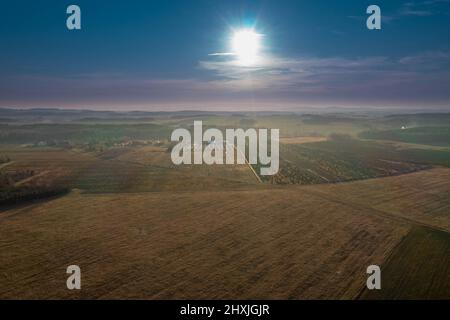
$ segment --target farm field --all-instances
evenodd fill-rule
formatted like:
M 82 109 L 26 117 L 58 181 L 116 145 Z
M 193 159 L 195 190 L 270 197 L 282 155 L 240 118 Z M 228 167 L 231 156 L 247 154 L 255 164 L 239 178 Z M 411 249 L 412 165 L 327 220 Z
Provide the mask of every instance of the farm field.
M 439 146 L 450 147 L 450 127 L 447 126 L 443 127 L 436 126 L 432 127 L 417 127 L 400 129 L 380 131 L 372 131 L 360 133 L 362 138 L 375 139 L 394 141 L 404 142 L 409 143 L 426 144 L 434 146 Z
M 224 166 L 220 165 L 189 165 L 177 166 L 172 163 L 168 149 L 164 146 L 135 146 L 113 147 L 98 151 L 88 151 L 80 149 L 66 149 L 54 147 L 24 147 L 18 146 L 0 147 L 0 154 L 7 154 L 11 161 L 1 165 L 0 174 L 12 177 L 14 186 L 51 186 L 80 189 L 84 192 L 95 193 L 128 192 L 189 191 L 194 184 L 197 190 L 226 190 L 256 188 L 265 188 L 273 184 L 321 184 L 365 179 L 403 174 L 431 168 L 436 164 L 450 165 L 450 151 L 410 149 L 401 149 L 379 143 L 354 140 L 342 141 L 317 141 L 315 137 L 307 138 L 296 137 L 294 143 L 280 143 L 280 172 L 272 178 L 260 176 L 264 183 L 260 183 L 259 179 L 247 165 Z M 300 139 L 309 143 L 297 143 Z
M 399 148 L 382 143 L 345 138 L 340 140 L 334 140 L 300 144 L 280 144 L 280 172 L 273 178 L 277 184 L 314 184 L 341 182 L 404 174 L 430 168 L 434 165 L 450 166 L 450 151 L 440 150 L 417 149 L 411 148 Z
M 421 297 L 425 299 L 449 299 L 450 295 L 450 237 L 449 233 L 438 231 L 420 227 L 421 228 L 414 228 L 400 244 L 386 263 L 383 273 L 383 277 L 385 284 L 384 290 L 376 291 L 365 290 L 361 297 L 363 299 L 417 299 L 417 297 Z
M 402 176 L 336 185 L 281 187 L 269 190 L 212 192 L 211 191 L 116 194 L 82 194 L 76 191 L 66 196 L 40 204 L 8 210 L 0 215 L 0 298 L 146 298 L 153 299 L 190 298 L 194 299 L 237 298 L 272 299 L 357 298 L 365 286 L 365 268 L 370 264 L 379 264 L 383 267 L 393 251 L 410 231 L 425 223 L 423 217 L 412 215 L 407 219 L 394 208 L 387 206 L 380 209 L 377 204 L 396 197 L 403 202 L 411 202 L 419 196 L 425 195 L 416 207 L 428 208 L 437 200 L 429 194 L 448 192 L 450 169 L 435 169 Z M 85 287 L 78 293 L 65 290 L 65 266 L 76 263 L 83 269 Z M 400 184 L 417 185 L 429 178 L 433 179 L 425 190 L 412 193 L 396 189 Z M 377 197 L 370 198 L 380 180 L 392 193 L 379 192 Z M 429 285 L 412 277 L 417 286 L 425 286 L 418 291 L 427 298 Z M 442 198 L 441 205 L 443 211 L 450 209 L 449 202 Z M 348 195 L 345 199 L 330 197 L 340 191 Z M 438 220 L 448 227 L 450 217 L 446 215 Z M 354 184 L 358 193 L 353 194 L 347 190 Z M 440 262 L 445 263 L 446 252 L 439 249 L 443 258 Z M 429 210 L 430 221 L 426 224 L 433 224 L 433 212 Z M 363 205 L 359 200 L 366 195 L 369 199 Z M 397 289 L 396 297 L 402 297 L 402 292 Z
M 404 221 L 413 221 L 424 226 L 445 231 L 450 233 L 450 217 L 449 213 L 450 199 L 450 169 L 446 168 L 438 168 L 399 176 L 394 179 L 381 178 L 354 182 L 354 183 L 331 184 L 320 186 L 312 186 L 309 190 L 318 192 L 323 195 L 344 203 L 349 202 L 356 206 L 365 206 L 370 205 L 373 209 L 377 210 L 379 214 L 390 213 L 392 218 L 400 219 Z
M 166 190 L 189 190 L 194 183 L 198 189 L 208 189 L 212 188 L 221 189 L 238 188 L 258 184 L 257 179 L 247 165 L 221 166 L 174 166 L 170 159 L 170 153 L 163 147 L 143 147 L 109 149 L 99 153 L 76 150 L 67 150 L 55 148 L 24 148 L 18 147 L 0 148 L 1 152 L 9 155 L 13 161 L 2 166 L 0 173 L 12 175 L 17 172 L 32 171 L 33 175 L 29 177 L 27 183 L 31 185 L 61 185 L 93 193 L 161 191 Z
M 194 112 L 133 114 L 33 111 L 0 127 L 0 288 L 0 298 L 86 299 L 127 298 L 150 299 L 316 299 L 448 298 L 445 264 L 448 260 L 447 240 L 450 229 L 450 152 L 448 147 L 429 144 L 430 138 L 422 143 L 362 138 L 364 132 L 397 130 L 403 124 L 438 128 L 446 124 L 444 115 L 404 115 L 397 117 L 376 115 L 332 114 L 327 115 L 198 113 Z M 168 133 L 179 126 L 191 130 L 194 119 L 203 121 L 205 127 L 280 128 L 280 171 L 273 177 L 257 176 L 258 165 L 173 165 Z M 381 265 L 390 284 L 383 284 L 384 293 L 376 295 L 365 292 L 366 269 L 369 264 Z M 78 293 L 66 290 L 66 267 L 72 264 L 81 265 L 84 289 Z M 408 277 L 402 277 L 404 261 L 410 261 Z M 426 254 L 414 254 L 413 245 L 423 249 Z M 417 283 L 415 287 L 405 286 L 404 281 Z M 431 270 L 427 261 L 432 261 L 435 271 Z M 437 277 L 441 284 L 429 283 Z

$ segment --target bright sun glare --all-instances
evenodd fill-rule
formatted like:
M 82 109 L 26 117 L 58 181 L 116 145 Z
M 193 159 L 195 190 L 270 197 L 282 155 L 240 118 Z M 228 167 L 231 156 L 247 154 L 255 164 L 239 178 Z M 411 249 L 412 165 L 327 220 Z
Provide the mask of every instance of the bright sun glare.
M 239 63 L 245 66 L 251 66 L 257 62 L 260 46 L 261 35 L 256 33 L 250 29 L 243 29 L 235 32 L 232 39 L 232 48 L 233 52 L 238 58 Z

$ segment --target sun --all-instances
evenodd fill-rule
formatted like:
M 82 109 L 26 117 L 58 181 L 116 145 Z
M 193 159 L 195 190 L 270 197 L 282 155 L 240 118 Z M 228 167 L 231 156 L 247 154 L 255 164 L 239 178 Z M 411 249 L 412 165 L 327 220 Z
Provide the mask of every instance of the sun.
M 233 52 L 237 57 L 240 64 L 245 66 L 249 66 L 253 65 L 257 62 L 260 49 L 261 45 L 261 39 L 262 35 L 257 33 L 251 29 L 243 29 L 237 31 L 233 34 L 232 41 L 232 48 Z

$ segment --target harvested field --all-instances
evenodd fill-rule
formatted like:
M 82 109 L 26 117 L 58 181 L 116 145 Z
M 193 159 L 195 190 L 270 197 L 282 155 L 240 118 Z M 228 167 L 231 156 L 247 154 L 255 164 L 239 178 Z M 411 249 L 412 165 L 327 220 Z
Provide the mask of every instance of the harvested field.
M 389 216 L 405 221 L 409 221 L 433 228 L 450 232 L 450 169 L 446 168 L 438 168 L 430 170 L 426 170 L 405 175 L 401 175 L 392 179 L 379 178 L 351 183 L 335 184 L 319 186 L 311 186 L 310 190 L 316 191 L 331 199 L 342 202 L 364 207 L 368 206 L 376 210 L 381 214 L 389 214 Z
M 364 288 L 366 277 L 365 268 L 372 263 L 382 265 L 411 229 L 422 224 L 448 223 L 449 217 L 425 220 L 422 215 L 407 215 L 392 206 L 377 208 L 380 203 L 388 203 L 393 196 L 391 192 L 382 192 L 373 199 L 374 189 L 379 190 L 381 180 L 386 190 L 393 190 L 403 182 L 409 185 L 422 181 L 433 181 L 423 191 L 398 193 L 396 199 L 405 202 L 423 195 L 425 200 L 419 202 L 432 218 L 434 212 L 429 206 L 435 192 L 448 193 L 448 169 L 436 169 L 403 176 L 346 184 L 247 191 L 111 194 L 82 194 L 74 192 L 67 196 L 41 204 L 9 210 L 0 214 L 0 298 L 132 298 L 155 299 L 187 298 L 198 299 L 234 298 L 274 299 L 357 298 Z M 65 269 L 69 264 L 78 264 L 82 270 L 82 290 L 77 293 L 65 289 Z M 441 197 L 441 210 L 449 211 L 449 204 Z M 331 196 L 345 193 L 345 200 Z M 418 286 L 428 287 L 428 283 L 417 282 Z M 367 198 L 367 205 L 359 202 Z M 350 192 L 353 184 L 355 193 Z
M 28 148 L 16 148 L 5 150 L 14 160 L 1 168 L 1 172 L 10 173 L 27 170 L 32 170 L 35 174 L 33 178 L 20 183 L 21 185 L 31 183 L 39 185 L 65 185 L 82 190 L 89 193 L 135 192 L 158 191 L 184 191 L 191 190 L 194 185 L 197 190 L 225 190 L 245 188 L 259 183 L 250 168 L 246 165 L 223 166 L 219 165 L 196 165 L 174 166 L 170 158 L 170 153 L 163 147 L 115 148 L 98 154 L 73 150 Z

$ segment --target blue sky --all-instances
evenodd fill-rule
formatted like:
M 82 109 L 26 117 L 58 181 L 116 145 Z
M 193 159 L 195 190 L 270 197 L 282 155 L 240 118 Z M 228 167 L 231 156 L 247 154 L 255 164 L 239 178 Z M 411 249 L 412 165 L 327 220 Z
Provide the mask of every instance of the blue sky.
M 339 106 L 352 107 L 379 107 L 450 108 L 450 0 L 386 1 L 347 0 L 343 1 L 287 1 L 216 1 L 212 0 L 158 1 L 154 0 L 140 1 L 74 1 L 19 1 L 3 3 L 0 12 L 0 107 L 48 107 L 135 110 L 210 109 L 232 110 L 239 109 L 293 109 L 306 106 L 317 107 Z M 234 29 L 251 28 L 262 35 L 261 61 L 251 66 L 239 66 L 232 56 L 210 55 L 230 51 L 230 39 Z M 66 7 L 71 4 L 79 4 L 82 14 L 82 30 L 70 31 L 66 28 Z M 369 31 L 366 27 L 366 7 L 371 4 L 379 4 L 382 14 L 382 30 Z

